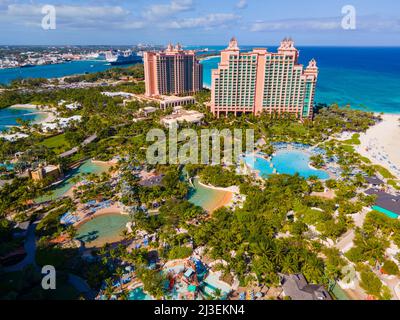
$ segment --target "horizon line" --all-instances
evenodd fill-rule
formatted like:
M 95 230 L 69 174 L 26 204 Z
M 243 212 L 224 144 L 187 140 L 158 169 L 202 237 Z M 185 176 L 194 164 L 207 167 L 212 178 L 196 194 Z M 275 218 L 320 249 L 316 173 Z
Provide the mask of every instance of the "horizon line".
M 32 47 L 47 47 L 51 46 L 55 47 L 76 46 L 81 46 L 85 47 L 94 46 L 136 46 L 139 44 L 0 44 L 0 47 L 19 47 L 23 46 Z M 303 44 L 296 44 L 297 47 L 320 47 L 353 48 L 400 48 L 400 44 L 398 45 L 344 45 L 329 45 Z M 183 47 L 219 47 L 225 47 L 227 44 L 183 44 Z M 240 47 L 275 47 L 279 46 L 279 44 L 241 44 Z M 165 46 L 165 44 L 144 44 L 151 46 Z

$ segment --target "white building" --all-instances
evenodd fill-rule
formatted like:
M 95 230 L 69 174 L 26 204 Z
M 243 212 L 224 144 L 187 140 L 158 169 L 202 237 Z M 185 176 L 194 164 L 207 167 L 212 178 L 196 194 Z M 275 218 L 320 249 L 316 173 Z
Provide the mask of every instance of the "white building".
M 156 112 L 158 109 L 154 107 L 148 106 L 150 107 L 146 107 L 139 110 L 139 112 L 144 113 L 144 114 L 146 117 L 150 114 Z
M 108 97 L 121 97 L 126 99 L 134 97 L 135 95 L 131 93 L 125 92 L 102 92 L 101 94 Z
M 170 128 L 175 125 L 178 127 L 179 123 L 183 123 L 186 122 L 192 124 L 201 124 L 202 121 L 204 117 L 204 114 L 199 112 L 195 110 L 184 110 L 179 108 L 175 108 L 175 110 L 172 114 L 161 119 L 161 122 L 165 127 Z
M 57 119 L 53 122 L 48 122 L 42 123 L 42 129 L 45 133 L 46 132 L 57 130 L 61 130 L 69 126 L 71 122 L 79 122 L 82 120 L 82 116 L 81 116 L 78 115 L 67 118 L 59 118 Z
M 72 103 L 65 105 L 66 108 L 72 111 L 77 110 L 81 108 L 81 104 L 77 102 L 73 102 L 75 103 Z
M 134 101 L 145 102 L 143 103 L 149 102 L 153 102 L 159 105 L 161 109 L 165 110 L 170 107 L 184 106 L 186 105 L 195 104 L 196 102 L 195 98 L 191 96 L 180 97 L 176 96 L 169 96 L 163 95 L 159 96 L 149 97 L 142 95 L 133 95 L 129 99 L 125 99 L 123 102 L 125 107 L 127 103 Z

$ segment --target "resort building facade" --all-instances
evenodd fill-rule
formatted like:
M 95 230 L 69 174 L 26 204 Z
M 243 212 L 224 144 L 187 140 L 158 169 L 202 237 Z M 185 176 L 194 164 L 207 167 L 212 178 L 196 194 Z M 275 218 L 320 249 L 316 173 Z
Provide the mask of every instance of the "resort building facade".
M 199 62 L 194 51 L 185 51 L 178 43 L 175 47 L 170 43 L 165 51 L 153 52 L 144 52 L 144 68 L 145 78 L 146 96 L 150 97 L 169 94 L 178 95 L 197 92 L 201 90 L 203 81 L 202 66 Z
M 227 49 L 221 51 L 221 61 L 218 68 L 212 71 L 212 91 L 211 110 L 217 117 L 231 113 L 236 114 L 247 113 L 259 114 L 263 112 L 280 114 L 287 113 L 295 114 L 300 118 L 312 118 L 313 112 L 315 88 L 318 76 L 318 69 L 315 59 L 311 60 L 306 68 L 298 62 L 299 52 L 294 46 L 294 42 L 290 39 L 284 39 L 281 43 L 277 53 L 268 52 L 267 49 L 255 49 L 251 52 L 241 53 L 236 39 L 232 38 Z
M 60 165 L 45 165 L 40 164 L 38 168 L 34 171 L 28 170 L 28 174 L 31 179 L 35 181 L 42 181 L 47 178 L 53 179 L 55 180 L 59 178 L 63 175 L 62 169 L 61 169 Z

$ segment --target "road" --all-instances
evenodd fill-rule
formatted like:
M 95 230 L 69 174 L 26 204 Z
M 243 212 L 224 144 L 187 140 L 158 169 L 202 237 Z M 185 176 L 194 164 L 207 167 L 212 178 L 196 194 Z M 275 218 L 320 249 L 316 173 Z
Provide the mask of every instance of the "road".
M 9 272 L 22 271 L 25 267 L 29 265 L 33 265 L 39 271 L 39 267 L 36 263 L 35 257 L 36 255 L 36 237 L 35 232 L 37 225 L 40 221 L 34 221 L 28 228 L 24 246 L 25 250 L 27 254 L 25 258 L 17 264 L 7 267 L 3 268 L 3 272 Z M 75 287 L 75 289 L 85 296 L 86 299 L 95 299 L 96 294 L 88 285 L 85 280 L 77 276 L 70 273 L 68 280 L 71 285 Z
M 59 156 L 62 158 L 68 157 L 78 152 L 79 148 L 80 147 L 75 147 L 71 149 L 70 150 L 63 153 Z M 94 134 L 84 140 L 80 146 L 83 147 L 87 145 L 97 139 L 97 134 Z
M 37 269 L 38 267 L 35 260 L 36 250 L 36 239 L 35 232 L 38 221 L 34 221 L 36 222 L 31 223 L 27 231 L 24 247 L 27 254 L 25 258 L 23 260 L 16 264 L 12 266 L 6 267 L 3 270 L 6 272 L 22 271 L 27 265 L 32 265 Z
M 381 274 L 382 273 L 374 269 L 374 272 L 379 278 L 391 291 L 394 300 L 400 300 L 400 281 L 398 277 L 392 277 Z M 355 235 L 354 228 L 345 233 L 335 245 L 336 248 L 343 254 L 349 250 L 354 245 L 353 242 Z M 355 226 L 360 227 L 364 224 L 365 217 L 370 210 L 369 208 L 364 208 L 362 212 L 357 214 L 353 216 Z M 361 297 L 365 296 L 363 289 L 359 287 L 358 280 L 356 286 L 353 290 L 344 290 L 355 299 L 364 299 Z M 344 257 L 346 260 L 348 259 Z

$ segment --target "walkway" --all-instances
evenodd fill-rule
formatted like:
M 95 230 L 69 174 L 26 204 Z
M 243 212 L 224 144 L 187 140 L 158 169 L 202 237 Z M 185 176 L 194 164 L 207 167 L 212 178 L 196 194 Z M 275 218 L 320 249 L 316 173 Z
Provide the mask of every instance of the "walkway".
M 394 300 L 400 300 L 400 281 L 398 277 L 389 277 L 380 273 L 379 271 L 373 270 L 374 272 L 382 282 L 385 285 L 390 289 L 392 295 Z M 343 254 L 349 250 L 353 245 L 353 241 L 355 236 L 354 228 L 345 233 L 341 238 L 334 246 Z M 355 288 L 346 290 L 344 291 L 347 293 L 354 299 L 365 299 L 365 294 L 363 289 L 359 286 L 359 282 L 356 280 Z M 368 208 L 364 208 L 361 212 L 353 216 L 354 220 L 355 226 L 362 227 L 364 223 L 365 218 L 370 209 Z M 347 261 L 349 260 L 345 257 L 344 257 Z
M 12 266 L 6 267 L 3 270 L 6 272 L 11 272 L 20 271 L 24 269 L 27 265 L 32 265 L 37 269 L 38 267 L 35 260 L 36 250 L 36 241 L 35 230 L 38 223 L 38 221 L 35 221 L 29 226 L 26 237 L 24 247 L 27 254 L 25 258 L 23 260 L 16 264 Z
M 63 158 L 68 157 L 74 154 L 79 151 L 79 147 L 75 147 L 65 152 L 59 155 L 61 156 L 59 157 Z M 93 135 L 87 138 L 81 143 L 80 147 L 84 147 L 85 146 L 97 139 L 97 134 L 93 134 Z

